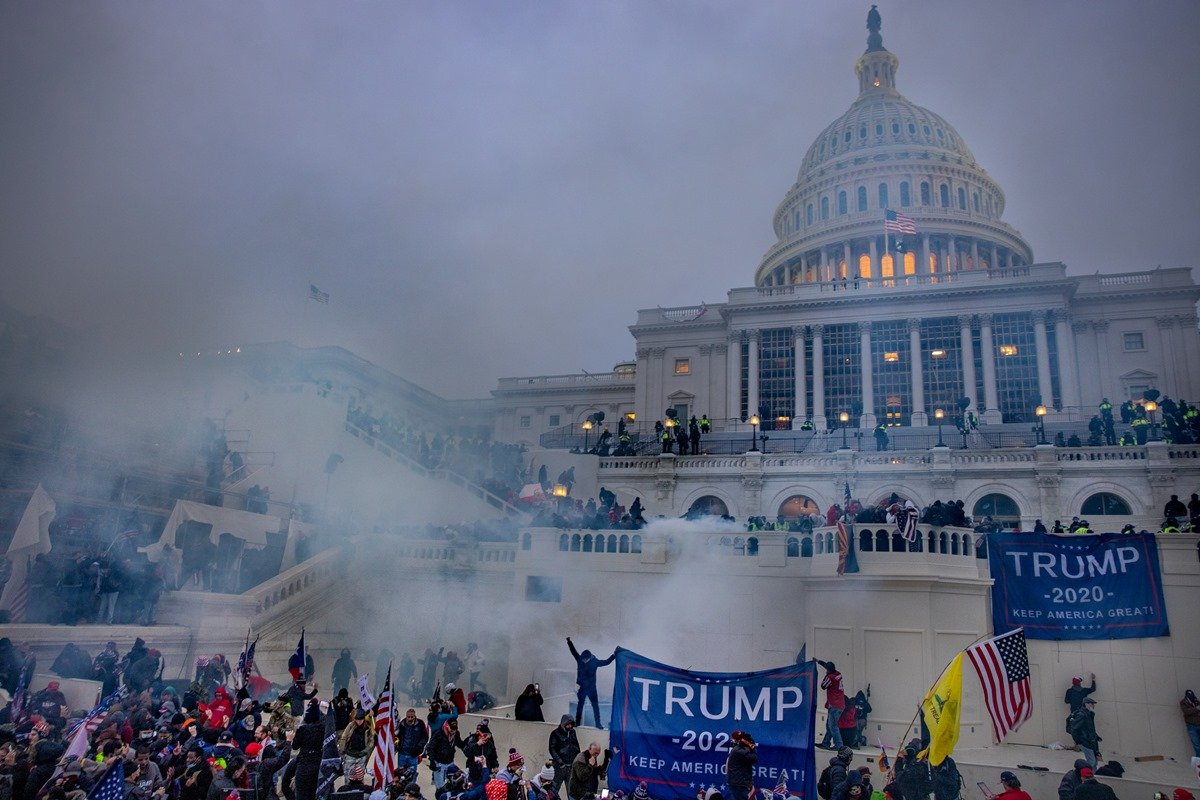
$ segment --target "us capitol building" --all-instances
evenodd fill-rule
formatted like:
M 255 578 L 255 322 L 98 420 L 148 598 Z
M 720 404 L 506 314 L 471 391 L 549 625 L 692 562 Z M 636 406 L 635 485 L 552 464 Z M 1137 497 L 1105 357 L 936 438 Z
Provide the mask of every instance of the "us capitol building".
M 750 463 L 764 471 L 748 482 L 713 473 L 714 460 L 694 457 L 599 465 L 610 485 L 655 498 L 652 510 L 680 514 L 701 498 L 713 498 L 732 515 L 775 514 L 796 495 L 823 508 L 841 497 L 839 480 L 849 471 L 866 480 L 853 487 L 867 499 L 896 488 L 897 471 L 889 469 L 877 484 L 858 468 L 871 466 L 864 453 L 847 454 L 833 483 L 825 459 L 809 464 L 782 454 L 839 451 L 845 425 L 860 434 L 849 441 L 855 450 L 874 450 L 870 432 L 880 423 L 890 429 L 893 450 L 925 450 L 884 460 L 908 465 L 902 484 L 919 504 L 954 495 L 1010 521 L 1071 517 L 1099 490 L 1111 495 L 1089 509 L 1092 516 L 1130 516 L 1153 527 L 1171 487 L 1184 497 L 1200 486 L 1176 473 L 1183 463 L 1165 445 L 1144 449 L 1021 454 L 1018 469 L 1000 445 L 1034 444 L 1035 408 L 1044 405 L 1046 430 L 1081 433 L 1104 397 L 1116 406 L 1153 388 L 1172 398 L 1200 399 L 1200 343 L 1195 305 L 1200 293 L 1188 267 L 1099 275 L 1069 275 L 1064 263 L 1039 263 L 1022 235 L 1002 220 L 1006 196 L 943 117 L 906 99 L 897 88 L 898 57 L 885 48 L 875 15 L 865 51 L 853 65 L 859 92 L 849 109 L 825 128 L 805 153 L 796 179 L 773 214 L 776 240 L 755 268 L 753 286 L 731 289 L 724 303 L 640 310 L 630 330 L 636 342 L 636 360 L 618 364 L 611 373 L 503 378 L 495 390 L 495 436 L 504 441 L 583 444 L 581 424 L 598 410 L 614 434 L 618 416 L 651 439 L 650 425 L 672 408 L 682 417 L 709 415 L 718 441 L 722 432 L 751 442 L 750 418 L 757 414 L 776 454 Z M 955 429 L 962 398 L 986 435 L 972 437 L 963 451 Z M 1092 468 L 1101 462 L 1136 467 L 1106 481 Z M 932 446 L 936 422 L 946 424 L 953 454 Z M 1171 477 L 1147 469 L 1160 460 L 1171 467 Z

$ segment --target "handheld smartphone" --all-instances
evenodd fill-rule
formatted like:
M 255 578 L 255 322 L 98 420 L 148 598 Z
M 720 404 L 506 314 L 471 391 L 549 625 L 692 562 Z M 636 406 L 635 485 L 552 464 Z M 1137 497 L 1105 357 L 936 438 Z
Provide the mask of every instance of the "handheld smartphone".
M 987 783 L 981 781 L 977 783 L 977 785 L 983 795 L 985 800 L 991 800 L 995 795 L 986 784 Z
M 600 800 L 607 800 L 610 794 L 609 789 L 606 788 L 601 791 L 599 796 Z

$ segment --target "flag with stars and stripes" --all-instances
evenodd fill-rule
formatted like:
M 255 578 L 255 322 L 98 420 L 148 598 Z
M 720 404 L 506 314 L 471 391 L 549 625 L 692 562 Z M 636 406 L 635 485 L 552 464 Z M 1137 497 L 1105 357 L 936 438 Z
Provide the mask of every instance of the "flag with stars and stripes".
M 885 212 L 884 229 L 888 232 L 903 234 L 916 234 L 916 228 L 914 219 L 904 214 L 888 209 Z
M 971 646 L 965 650 L 979 677 L 983 690 L 985 705 L 992 721 L 995 740 L 999 744 L 1007 734 L 1018 729 L 1032 714 L 1032 698 L 1029 661 L 1023 628 L 1016 630 Z
M 69 743 L 65 755 L 68 759 L 72 756 L 82 759 L 87 753 L 90 736 L 98 730 L 110 708 L 113 704 L 123 699 L 128 693 L 127 688 L 122 688 L 102 699 L 83 720 L 78 723 L 67 736 Z
M 259 637 L 256 636 L 255 640 L 240 654 L 237 667 L 237 671 L 241 678 L 241 685 L 245 686 L 251 675 L 255 660 L 255 655 L 256 647 Z
M 779 780 L 774 789 L 773 796 L 777 798 L 786 798 L 789 796 L 786 770 L 781 770 Z
M 395 739 L 395 728 L 393 712 L 393 694 L 391 684 L 391 664 L 389 667 L 385 682 L 375 710 L 375 727 L 376 737 L 373 766 L 374 788 L 385 788 L 391 784 L 396 766 Z
M 124 759 L 116 759 L 114 765 L 110 767 L 102 779 L 95 785 L 87 796 L 87 800 L 126 800 Z

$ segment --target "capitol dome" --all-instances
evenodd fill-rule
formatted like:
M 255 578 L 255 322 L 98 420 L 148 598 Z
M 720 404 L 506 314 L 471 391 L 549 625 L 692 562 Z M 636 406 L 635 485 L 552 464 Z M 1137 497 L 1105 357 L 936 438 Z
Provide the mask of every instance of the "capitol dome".
M 1032 262 L 1032 250 L 1018 232 L 1000 220 L 1006 203 L 1000 186 L 982 169 L 958 132 L 943 117 L 906 99 L 896 88 L 897 57 L 883 47 L 879 14 L 873 7 L 868 19 L 868 48 L 855 64 L 860 92 L 850 109 L 823 130 L 806 152 L 796 180 L 773 216 L 777 242 L 765 255 L 754 277 L 757 287 L 858 279 L 888 283 L 948 280 L 953 272 L 1018 267 Z M 885 217 L 893 218 L 885 231 Z

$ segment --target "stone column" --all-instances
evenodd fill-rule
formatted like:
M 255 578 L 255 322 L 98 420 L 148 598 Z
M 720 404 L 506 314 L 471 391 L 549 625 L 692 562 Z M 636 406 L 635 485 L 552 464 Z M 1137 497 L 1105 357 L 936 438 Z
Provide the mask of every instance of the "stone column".
M 831 279 L 828 263 L 828 254 L 825 248 L 820 249 L 820 270 L 821 274 L 820 279 L 822 281 L 827 281 Z
M 843 242 L 843 251 L 845 263 L 846 277 L 847 280 L 852 280 L 855 275 L 855 272 L 852 261 L 852 251 L 850 242 Z
M 1096 345 L 1096 349 L 1101 386 L 1101 397 L 1107 397 L 1111 401 L 1113 397 L 1119 393 L 1120 387 L 1114 384 L 1112 375 L 1111 362 L 1109 355 L 1107 336 L 1109 325 L 1108 320 L 1097 320 L 1092 322 Z M 1120 398 L 1118 398 L 1118 403 L 1114 405 L 1119 406 Z
M 1054 311 L 1056 338 L 1056 351 L 1060 386 L 1062 411 L 1066 412 L 1077 408 L 1081 405 L 1076 369 L 1075 345 L 1069 313 L 1064 308 Z
M 981 337 L 981 349 L 984 390 L 984 402 L 986 409 L 983 414 L 983 419 L 990 423 L 1001 423 L 1002 415 L 998 407 L 998 392 L 995 361 L 995 351 L 992 334 L 992 313 L 979 314 Z
M 825 387 L 823 371 L 824 366 L 823 347 L 823 324 L 811 325 L 811 330 L 813 337 L 813 417 L 815 429 L 825 430 L 827 426 L 825 411 Z
M 1162 372 L 1159 378 L 1160 384 L 1156 387 L 1166 396 L 1179 396 L 1182 383 L 1178 380 L 1180 367 L 1177 348 L 1173 331 L 1175 320 L 1173 316 L 1167 315 L 1156 317 L 1156 322 L 1158 328 L 1162 358 Z
M 728 356 L 727 360 L 728 368 L 726 419 L 732 420 L 741 418 L 740 400 L 741 394 L 741 331 L 733 331 L 728 336 Z
M 748 333 L 748 362 L 747 366 L 748 378 L 747 407 L 747 417 L 759 413 L 759 367 L 760 331 L 752 328 Z
M 980 267 L 978 243 L 978 240 L 973 238 L 971 241 L 971 247 L 972 269 L 979 269 Z
M 928 233 L 922 234 L 921 241 L 921 261 L 916 271 L 917 275 L 931 275 L 930 254 L 930 237 Z
M 807 338 L 804 326 L 795 326 L 793 329 L 795 354 L 794 409 L 792 424 L 792 429 L 799 429 L 807 417 L 808 412 L 806 396 L 807 391 L 805 343 Z
M 879 257 L 876 237 L 872 236 L 869 242 L 869 254 L 871 275 L 872 279 L 883 278 L 882 269 L 882 261 Z
M 927 426 L 928 418 L 925 406 L 923 379 L 923 354 L 921 348 L 920 332 L 921 320 L 917 318 L 912 318 L 907 321 L 910 341 L 910 365 L 912 408 L 910 419 L 910 424 L 915 427 Z
M 1094 337 L 1090 335 L 1091 329 L 1090 321 L 1075 319 L 1071 322 L 1073 340 L 1076 350 L 1076 368 L 1075 373 L 1081 419 L 1088 420 L 1093 412 L 1083 410 L 1085 393 L 1091 403 L 1097 403 L 1101 397 L 1098 376 L 1094 364 Z
M 871 342 L 871 321 L 858 322 L 860 337 L 860 363 L 863 413 L 859 422 L 861 428 L 873 429 L 876 424 L 876 418 L 874 404 L 873 377 L 873 364 Z
M 972 317 L 968 315 L 960 315 L 958 319 L 960 326 L 960 344 L 962 352 L 963 384 L 963 395 L 971 400 L 968 410 L 978 413 L 978 399 L 976 395 L 976 380 L 972 334 Z
M 1038 389 L 1042 404 L 1050 409 L 1054 408 L 1046 320 L 1046 311 L 1036 309 L 1033 313 L 1038 383 Z

